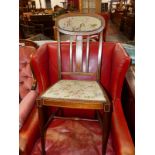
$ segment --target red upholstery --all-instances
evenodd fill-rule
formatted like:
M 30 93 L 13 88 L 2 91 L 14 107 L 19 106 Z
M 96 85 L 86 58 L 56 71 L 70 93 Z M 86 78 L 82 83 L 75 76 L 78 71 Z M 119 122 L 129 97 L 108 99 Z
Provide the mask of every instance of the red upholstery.
M 113 105 L 112 124 L 111 133 L 112 145 L 114 146 L 114 150 L 115 154 L 120 155 L 128 154 L 129 155 L 134 155 L 134 147 L 124 116 L 120 100 L 121 93 L 123 81 L 127 70 L 130 63 L 130 59 L 123 49 L 119 43 L 115 43 L 105 42 L 103 45 L 102 63 L 101 68 L 101 75 L 100 82 L 110 95 L 112 99 Z M 49 43 L 45 44 L 39 48 L 35 55 L 33 55 L 31 63 L 35 74 L 37 79 L 39 92 L 40 93 L 47 89 L 48 86 L 55 83 L 58 79 L 57 51 L 57 43 Z M 38 116 L 33 113 L 32 122 L 26 122 L 28 128 L 28 123 L 30 123 L 30 128 L 32 129 L 25 128 L 20 135 L 20 148 L 25 155 L 29 155 L 39 134 L 38 121 Z M 96 52 L 97 54 L 96 42 L 92 42 L 90 46 L 91 51 L 89 61 L 89 70 L 94 71 L 96 70 Z M 93 112 L 88 110 L 80 111 L 70 109 L 70 110 L 66 109 L 65 114 L 67 117 L 72 115 L 77 116 L 86 117 L 88 118 L 93 116 Z M 68 58 L 67 51 L 69 51 L 69 43 L 65 42 L 67 43 L 62 43 L 62 48 L 63 53 L 62 62 L 63 66 L 62 70 L 66 70 L 68 65 Z M 66 78 L 73 79 L 76 77 L 63 77 Z M 79 76 L 78 79 L 82 79 Z M 86 79 L 88 77 L 83 77 Z M 32 126 L 35 125 L 35 127 Z M 35 148 L 34 149 L 36 152 Z
M 34 47 L 30 46 L 20 46 L 19 49 L 19 91 L 20 97 L 22 100 L 25 96 L 31 89 L 33 79 L 32 78 L 32 74 L 30 66 L 30 58 L 31 54 L 35 52 L 37 50 Z
M 20 128 L 22 127 L 25 121 L 33 107 L 35 102 L 36 96 L 37 98 L 37 94 L 36 90 L 30 90 L 30 92 L 24 97 L 20 103 L 19 108 L 19 116 Z
M 98 122 L 95 121 L 77 120 L 57 119 L 55 119 L 50 125 L 46 133 L 46 143 L 47 141 L 46 150 L 46 154 L 49 155 L 57 155 L 61 154 L 66 155 L 102 155 L 101 149 L 102 147 L 102 130 Z M 115 154 L 112 143 L 112 138 L 110 134 L 110 137 L 108 141 L 107 150 L 107 155 L 115 155 Z M 39 138 L 35 145 L 32 152 L 32 155 L 40 155 L 40 140 Z
M 32 85 L 33 81 L 32 73 L 30 65 L 30 58 L 33 53 L 36 52 L 36 48 L 35 48 L 32 46 L 20 46 L 19 49 L 19 94 L 21 102 L 20 101 L 19 108 L 19 128 L 21 128 L 26 120 L 34 105 L 36 97 L 37 97 L 37 91 L 35 90 L 31 90 Z
M 106 36 L 108 24 L 110 16 L 108 12 L 103 12 L 99 14 L 104 18 L 105 22 L 105 27 L 103 31 L 103 40 L 106 41 Z

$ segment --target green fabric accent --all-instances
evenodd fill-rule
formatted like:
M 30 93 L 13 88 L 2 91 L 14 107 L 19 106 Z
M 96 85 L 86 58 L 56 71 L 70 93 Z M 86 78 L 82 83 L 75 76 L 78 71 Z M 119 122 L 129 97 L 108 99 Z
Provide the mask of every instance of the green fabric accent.
M 124 44 L 122 43 L 123 48 L 124 48 L 130 57 L 132 61 L 132 62 L 130 63 L 135 64 L 135 46 L 133 45 L 128 44 Z

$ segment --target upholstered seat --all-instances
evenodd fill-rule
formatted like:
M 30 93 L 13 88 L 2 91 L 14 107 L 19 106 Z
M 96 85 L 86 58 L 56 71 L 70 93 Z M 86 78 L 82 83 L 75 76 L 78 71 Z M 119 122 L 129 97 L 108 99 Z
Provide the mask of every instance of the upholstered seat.
M 105 102 L 106 100 L 101 88 L 97 82 L 96 81 L 92 81 L 76 80 L 60 80 L 49 89 L 41 96 L 46 97 L 48 97 L 58 99 L 62 99 L 83 100 L 97 101 L 101 101 Z

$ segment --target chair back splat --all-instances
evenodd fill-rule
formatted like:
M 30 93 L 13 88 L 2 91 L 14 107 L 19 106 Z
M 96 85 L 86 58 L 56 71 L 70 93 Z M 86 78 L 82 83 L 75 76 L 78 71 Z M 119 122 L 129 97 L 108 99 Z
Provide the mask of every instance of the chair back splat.
M 58 51 L 59 79 L 60 79 L 64 76 L 70 75 L 81 76 L 92 76 L 98 81 L 99 81 L 100 73 L 100 69 L 102 52 L 102 48 L 103 34 L 103 30 L 105 25 L 105 21 L 104 20 L 101 16 L 94 14 L 82 14 L 78 13 L 78 14 L 73 13 L 75 14 L 69 13 L 71 14 L 63 15 L 57 18 L 56 24 L 58 40 Z M 93 38 L 89 36 L 95 35 L 93 34 L 97 34 L 99 35 L 98 48 L 98 65 L 96 71 L 97 72 L 92 72 L 89 70 L 89 66 L 90 46 L 91 42 L 90 38 Z M 66 72 L 62 71 L 61 62 L 61 56 L 63 51 L 61 51 L 61 36 L 62 34 L 69 35 L 70 44 L 69 57 L 69 67 L 70 65 L 68 72 Z M 75 63 L 72 62 L 74 61 Z

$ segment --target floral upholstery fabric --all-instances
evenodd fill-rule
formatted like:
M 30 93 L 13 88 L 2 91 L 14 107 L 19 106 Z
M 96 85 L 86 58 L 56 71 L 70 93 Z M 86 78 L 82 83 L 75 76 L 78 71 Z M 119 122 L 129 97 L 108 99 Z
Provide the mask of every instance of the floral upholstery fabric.
M 102 91 L 102 90 L 99 85 L 96 81 L 91 81 L 73 80 L 60 80 L 46 91 L 46 92 L 41 96 L 46 98 L 47 97 L 59 99 L 63 99 L 84 100 L 102 101 L 106 101 L 106 99 Z
M 77 16 L 73 17 L 68 17 L 64 18 L 59 21 L 59 27 L 65 30 L 70 31 L 84 31 L 82 32 L 92 31 L 101 27 L 101 20 L 99 20 L 99 19 L 95 17 L 85 16 Z

